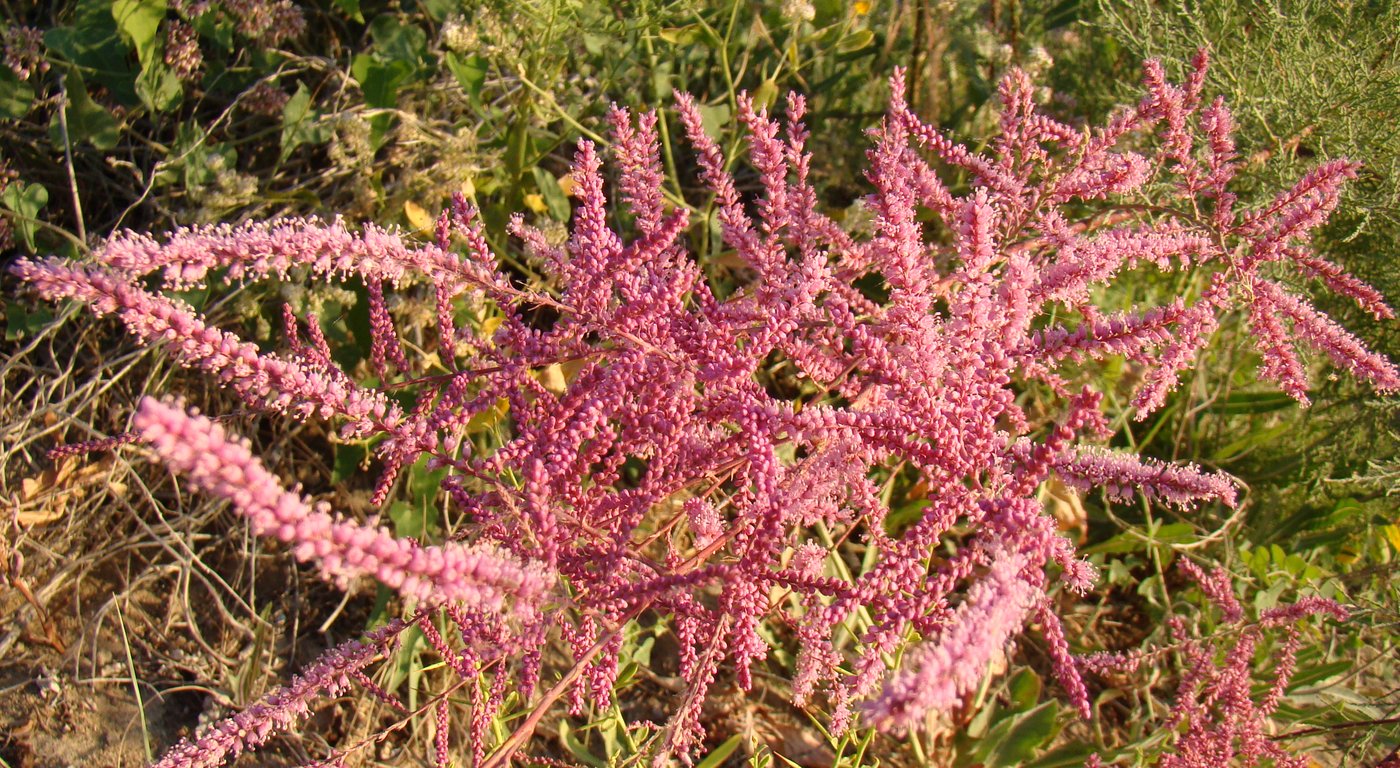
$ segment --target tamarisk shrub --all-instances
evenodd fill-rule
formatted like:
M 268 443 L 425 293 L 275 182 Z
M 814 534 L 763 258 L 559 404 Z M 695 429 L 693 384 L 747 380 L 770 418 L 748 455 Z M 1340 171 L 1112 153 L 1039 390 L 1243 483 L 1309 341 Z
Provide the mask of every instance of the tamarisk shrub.
M 896 73 L 889 113 L 872 135 L 868 233 L 852 234 L 822 212 L 812 183 L 802 96 L 789 96 L 783 123 L 741 98 L 738 111 L 761 192 L 742 194 L 690 96 L 677 94 L 676 111 L 713 199 L 725 246 L 747 265 L 749 280 L 721 299 L 684 243 L 693 215 L 665 201 L 657 115 L 611 111 L 617 206 L 611 208 L 597 147 L 581 141 L 573 165 L 575 208 L 567 243 L 558 245 L 518 216 L 510 227 L 543 282 L 527 284 L 492 252 L 477 212 L 460 197 L 439 219 L 434 243 L 419 245 L 373 225 L 353 233 L 342 221 L 292 220 L 181 230 L 160 239 L 123 231 L 97 250 L 91 263 L 21 260 L 13 270 L 45 298 L 77 300 L 219 380 L 254 409 L 337 423 L 346 439 L 368 440 L 383 468 L 373 501 L 386 501 L 401 470 L 422 459 L 442 469 L 458 519 L 440 545 L 403 540 L 282 487 L 242 442 L 181 405 L 147 399 L 138 406 L 135 429 L 161 459 L 204 492 L 219 496 L 332 580 L 368 575 L 399 592 L 448 671 L 464 680 L 471 716 L 465 738 L 448 735 L 446 699 L 436 703 L 438 763 L 458 744 L 477 764 L 504 765 L 559 698 L 576 714 L 613 696 L 626 624 L 643 616 L 661 620 L 677 640 L 684 691 L 651 748 L 656 763 L 689 758 L 704 735 L 699 715 L 708 689 L 722 672 L 746 689 L 770 652 L 769 627 L 796 644 L 795 702 L 822 702 L 837 733 L 863 724 L 900 734 L 954 710 L 1032 618 L 1043 634 L 1066 697 L 1087 718 L 1091 704 L 1048 594 L 1056 582 L 1082 593 L 1097 577 L 1037 502 L 1036 489 L 1053 474 L 1070 486 L 1185 508 L 1204 502 L 1238 503 L 1227 476 L 1096 447 L 1110 434 L 1094 360 L 1123 357 L 1141 371 L 1131 403 L 1139 419 L 1160 407 L 1224 318 L 1245 313 L 1267 377 L 1306 403 L 1302 342 L 1383 392 L 1400 388 L 1400 371 L 1312 307 L 1291 285 L 1313 278 L 1383 317 L 1392 316 L 1379 294 L 1309 250 L 1308 232 L 1325 221 L 1356 164 L 1328 161 L 1262 208 L 1244 209 L 1228 189 L 1237 169 L 1230 112 L 1221 101 L 1203 102 L 1204 53 L 1178 86 L 1155 61 L 1146 64 L 1146 97 L 1095 129 L 1071 127 L 1036 111 L 1028 77 L 1015 71 L 1000 84 L 1000 132 L 984 155 L 952 142 L 912 114 Z M 158 290 L 308 275 L 323 280 L 353 277 L 367 286 L 376 386 L 365 386 L 335 364 L 318 319 L 286 313 L 286 351 L 265 353 Z M 390 639 L 383 631 L 226 724 L 217 724 L 167 754 L 162 766 L 214 765 L 296 722 L 317 690 L 341 691 Z M 1134 267 L 1184 273 L 1193 287 L 1173 302 L 1124 312 L 1100 309 L 1094 292 Z M 436 328 L 414 330 L 438 346 L 436 361 L 410 359 L 385 293 L 424 282 L 437 294 Z M 507 435 L 487 450 L 468 438 L 470 421 L 507 402 Z M 928 502 L 913 522 L 889 520 L 891 487 L 902 478 Z M 504 319 L 488 339 L 459 328 L 459 306 L 496 308 Z M 765 387 L 761 371 L 776 361 L 798 372 L 801 394 L 785 398 Z M 503 743 L 487 727 L 513 691 L 526 713 Z M 837 549 L 842 541 L 864 545 L 867 566 L 852 575 Z M 545 386 L 539 373 L 567 362 L 573 373 L 559 386 Z M 547 329 L 530 322 L 540 310 L 558 316 Z
M 1176 739 L 1175 754 L 1163 756 L 1161 768 L 1203 768 L 1207 766 L 1228 764 L 1237 756 L 1244 765 L 1254 765 L 1266 758 L 1282 768 L 1303 768 L 1312 762 L 1307 758 L 1289 755 L 1268 737 L 1267 720 L 1277 707 L 1297 667 L 1297 654 L 1302 644 L 1299 620 L 1321 614 L 1342 622 L 1350 613 L 1332 600 L 1315 596 L 1303 597 L 1293 604 L 1262 610 L 1253 622 L 1247 621 L 1227 573 L 1220 567 L 1208 574 L 1184 559 L 1181 568 L 1201 586 L 1203 592 L 1219 611 L 1226 627 L 1237 632 L 1232 646 L 1221 649 L 1222 641 L 1205 642 L 1196 638 L 1180 615 L 1167 620 L 1172 639 L 1180 646 L 1185 668 L 1168 726 L 1186 725 L 1186 730 Z M 1251 669 L 1255 651 L 1265 639 L 1265 630 L 1282 630 L 1285 637 L 1274 653 L 1273 678 L 1260 703 L 1251 700 Z
M 1261 610 L 1251 619 L 1237 597 L 1230 575 L 1220 566 L 1208 573 L 1184 557 L 1179 562 L 1179 571 L 1196 583 L 1206 600 L 1221 616 L 1214 633 L 1190 626 L 1181 614 L 1166 619 L 1171 644 L 1156 648 L 1139 647 L 1125 653 L 1096 653 L 1080 658 L 1081 667 L 1100 672 L 1132 673 L 1154 657 L 1175 654 L 1181 658 L 1177 697 L 1160 730 L 1172 736 L 1172 753 L 1163 755 L 1157 764 L 1165 768 L 1203 768 L 1232 765 L 1254 766 L 1265 760 L 1271 765 L 1301 768 L 1316 762 L 1307 757 L 1291 755 L 1270 738 L 1268 725 L 1297 669 L 1297 654 L 1303 644 L 1301 621 L 1317 615 L 1344 621 L 1351 613 L 1332 599 L 1307 595 L 1293 603 Z M 1268 685 L 1260 702 L 1252 699 L 1254 656 L 1262 646 L 1272 651 Z M 1092 768 L 1103 766 L 1104 760 L 1096 754 L 1086 764 Z M 1282 643 L 1269 636 L 1282 632 Z

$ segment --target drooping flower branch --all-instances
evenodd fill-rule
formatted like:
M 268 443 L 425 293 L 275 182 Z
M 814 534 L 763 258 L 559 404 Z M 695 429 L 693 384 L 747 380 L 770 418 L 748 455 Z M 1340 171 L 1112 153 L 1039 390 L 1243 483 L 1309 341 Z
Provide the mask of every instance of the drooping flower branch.
M 204 727 L 193 738 L 184 739 L 171 748 L 154 764 L 154 768 L 214 768 L 236 758 L 245 751 L 266 743 L 273 735 L 288 730 L 310 714 L 310 706 L 317 698 L 337 696 L 350 688 L 354 679 L 364 669 L 388 653 L 393 640 L 406 625 L 395 619 L 363 640 L 349 641 L 322 653 L 312 665 L 294 676 L 291 682 L 273 691 L 242 711 Z
M 53 258 L 37 262 L 20 259 L 12 270 L 49 299 L 74 299 L 88 304 L 98 315 L 116 314 L 135 337 L 149 344 L 168 340 L 170 353 L 180 364 L 201 369 L 238 394 L 252 407 L 275 412 L 287 412 L 299 418 L 338 416 L 345 420 L 345 434 L 364 435 L 396 425 L 404 416 L 381 392 L 361 388 L 328 361 L 263 354 L 255 345 L 221 329 L 211 327 L 185 303 L 163 295 L 150 293 L 121 275 L 100 267 L 76 265 Z
M 139 405 L 134 422 L 141 436 L 169 467 L 206 493 L 229 500 L 238 512 L 249 519 L 254 534 L 274 537 L 289 544 L 298 560 L 315 563 L 326 577 L 344 586 L 350 579 L 365 574 L 421 604 L 447 603 L 494 611 L 502 610 L 508 596 L 528 603 L 539 597 L 550 586 L 547 574 L 537 567 L 524 566 L 488 545 L 471 548 L 451 541 L 443 546 L 426 546 L 392 536 L 388 531 L 335 517 L 325 503 L 310 503 L 296 492 L 287 491 L 250 451 L 247 442 L 228 438 L 222 426 L 172 403 L 162 403 L 148 396 Z

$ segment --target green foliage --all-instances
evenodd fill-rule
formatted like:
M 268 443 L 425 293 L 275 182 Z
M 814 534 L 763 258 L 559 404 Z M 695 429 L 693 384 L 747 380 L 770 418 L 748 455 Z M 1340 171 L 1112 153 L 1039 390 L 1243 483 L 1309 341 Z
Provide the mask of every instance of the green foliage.
M 33 251 L 35 247 L 35 231 L 39 213 L 48 201 L 48 191 L 38 184 L 10 183 L 0 195 L 0 200 L 8 210 L 14 213 L 14 228 L 20 235 L 28 249 Z

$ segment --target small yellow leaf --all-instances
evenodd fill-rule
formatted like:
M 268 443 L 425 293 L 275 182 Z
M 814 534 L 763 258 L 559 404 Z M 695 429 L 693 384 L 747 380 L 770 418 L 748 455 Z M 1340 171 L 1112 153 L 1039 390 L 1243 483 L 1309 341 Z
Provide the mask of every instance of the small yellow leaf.
M 537 193 L 531 193 L 524 196 L 524 205 L 536 214 L 542 214 L 549 210 L 542 195 Z
M 468 422 L 468 433 L 477 433 L 493 427 L 508 414 L 510 405 L 508 399 L 500 398 L 492 407 L 473 416 Z
M 1400 525 L 1387 525 L 1383 527 L 1383 531 L 1390 544 L 1400 553 Z
M 462 195 L 471 200 L 474 200 L 476 195 L 476 189 L 473 180 L 469 177 L 464 179 L 460 188 Z
M 558 185 L 562 192 L 568 197 L 572 197 L 578 185 L 571 173 L 558 178 Z
M 548 391 L 556 395 L 561 395 L 568 389 L 563 368 L 559 363 L 554 363 L 541 370 L 538 375 L 538 379 L 543 387 Z
M 752 93 L 751 98 L 755 107 L 762 109 L 766 109 L 772 106 L 777 100 L 779 93 L 778 86 L 776 80 L 769 78 L 759 85 L 759 87 Z
M 36 478 L 23 478 L 21 481 L 21 500 L 26 501 L 31 500 L 38 496 L 44 486 L 40 479 Z
M 435 219 L 427 210 L 410 199 L 403 204 L 404 213 L 411 226 L 417 231 L 424 234 L 431 234 L 435 227 Z
M 567 381 L 571 382 L 576 378 L 578 373 L 590 362 L 584 359 L 575 359 L 563 362 L 562 365 L 564 376 Z
M 1066 532 L 1077 531 L 1081 541 L 1087 536 L 1087 513 L 1079 494 L 1076 490 L 1067 486 L 1057 477 L 1052 477 L 1042 487 L 1042 499 L 1047 509 L 1056 520 L 1059 530 Z
M 504 318 L 502 315 L 493 315 L 484 319 L 480 323 L 480 336 L 484 339 L 488 339 L 492 338 L 503 322 Z

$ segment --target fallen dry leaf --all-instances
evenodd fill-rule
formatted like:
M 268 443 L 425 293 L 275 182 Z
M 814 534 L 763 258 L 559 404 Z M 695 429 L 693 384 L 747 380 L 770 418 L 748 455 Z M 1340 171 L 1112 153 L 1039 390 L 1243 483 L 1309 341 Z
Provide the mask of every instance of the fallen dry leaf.
M 1042 500 L 1048 510 L 1057 521 L 1059 529 L 1066 532 L 1074 531 L 1078 533 L 1079 542 L 1083 543 L 1087 536 L 1087 513 L 1078 492 L 1062 483 L 1058 477 L 1052 477 L 1042 487 Z
M 106 485 L 109 491 L 122 496 L 127 490 L 124 483 L 107 481 L 112 460 L 106 459 L 95 462 L 83 463 L 72 457 L 61 458 L 53 467 L 31 477 L 22 479 L 16 503 L 18 509 L 16 517 L 20 525 L 30 526 L 41 525 L 53 522 L 63 517 L 70 502 L 80 499 L 87 494 L 94 485 Z

